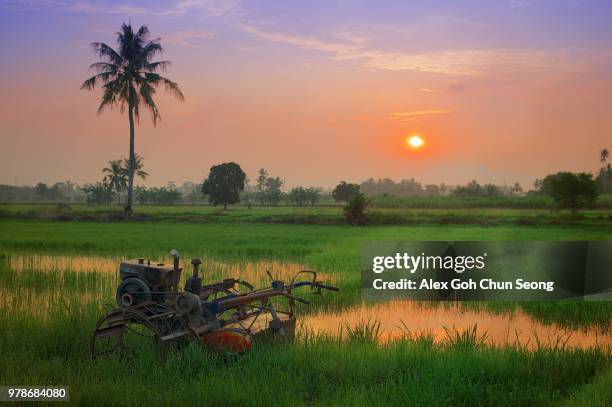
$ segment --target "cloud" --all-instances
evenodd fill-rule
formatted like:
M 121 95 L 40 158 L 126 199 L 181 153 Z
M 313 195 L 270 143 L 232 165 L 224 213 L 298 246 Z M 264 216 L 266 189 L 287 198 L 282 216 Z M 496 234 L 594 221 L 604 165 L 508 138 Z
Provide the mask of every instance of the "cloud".
M 0 0 L 3 4 L 7 4 L 11 6 L 29 9 L 51 8 L 55 8 L 70 12 L 79 13 L 117 14 L 126 15 L 147 15 L 164 17 L 181 16 L 193 11 L 200 11 L 209 16 L 214 17 L 219 17 L 240 11 L 240 0 L 187 0 L 163 1 L 163 7 L 143 6 L 134 6 L 115 4 L 96 3 L 88 1 L 79 1 L 75 2 L 47 0 L 38 1 L 30 0 Z
M 333 60 L 360 60 L 363 67 L 393 71 L 408 70 L 463 76 L 475 76 L 490 73 L 498 74 L 513 73 L 519 71 L 549 70 L 569 61 L 569 57 L 565 51 L 550 50 L 491 49 L 481 50 L 475 49 L 442 51 L 427 53 L 416 53 L 392 52 L 367 48 L 365 40 L 361 37 L 353 39 L 344 33 L 343 41 L 333 40 L 326 40 L 319 38 L 293 35 L 285 33 L 266 30 L 253 24 L 239 23 L 237 27 L 250 35 L 273 42 L 291 45 L 299 48 L 323 52 L 331 54 Z
M 390 119 L 396 121 L 410 121 L 414 120 L 417 116 L 440 115 L 444 115 L 452 113 L 452 111 L 447 109 L 433 109 L 431 110 L 421 110 L 405 112 L 395 112 L 390 114 Z
M 508 0 L 507 2 L 511 7 L 518 8 L 532 8 L 545 5 L 554 7 L 561 6 L 574 6 L 579 5 L 585 1 L 583 0 Z
M 203 29 L 185 29 L 163 34 L 161 36 L 165 43 L 173 44 L 175 45 L 192 48 L 197 48 L 202 46 L 199 44 L 195 43 L 195 41 L 204 40 L 209 40 L 215 37 L 215 34 L 213 32 Z

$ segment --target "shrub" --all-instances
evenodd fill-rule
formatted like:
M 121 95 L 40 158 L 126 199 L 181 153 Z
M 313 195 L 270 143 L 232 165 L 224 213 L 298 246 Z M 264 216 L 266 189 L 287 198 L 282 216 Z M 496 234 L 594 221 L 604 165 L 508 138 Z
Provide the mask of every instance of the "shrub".
M 368 204 L 364 194 L 360 193 L 355 193 L 348 202 L 344 209 L 344 214 L 346 219 L 349 224 L 354 225 L 362 225 L 366 223 L 367 219 L 365 214 L 365 210 Z

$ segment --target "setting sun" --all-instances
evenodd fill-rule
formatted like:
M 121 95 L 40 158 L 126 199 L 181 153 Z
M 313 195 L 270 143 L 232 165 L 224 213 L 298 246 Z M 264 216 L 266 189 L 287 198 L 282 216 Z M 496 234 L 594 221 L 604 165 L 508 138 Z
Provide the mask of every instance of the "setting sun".
M 408 138 L 407 139 L 406 141 L 409 146 L 414 149 L 418 149 L 424 145 L 424 141 L 422 137 L 418 135 L 413 135 Z

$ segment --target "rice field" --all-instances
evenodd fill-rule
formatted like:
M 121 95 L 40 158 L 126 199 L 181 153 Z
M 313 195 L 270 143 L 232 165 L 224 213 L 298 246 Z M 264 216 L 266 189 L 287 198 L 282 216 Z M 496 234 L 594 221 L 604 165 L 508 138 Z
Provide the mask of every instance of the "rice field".
M 609 405 L 612 400 L 612 369 L 610 347 L 611 304 L 585 303 L 362 304 L 359 294 L 360 245 L 367 239 L 470 240 L 483 239 L 610 239 L 609 229 L 594 227 L 484 227 L 464 226 L 366 227 L 248 224 L 197 224 L 164 222 L 109 223 L 26 220 L 0 220 L 0 385 L 51 384 L 69 386 L 72 401 L 121 405 L 197 403 L 209 405 L 363 405 L 367 404 L 430 405 L 527 405 L 540 404 Z M 314 307 L 301 307 L 297 340 L 281 344 L 256 343 L 250 353 L 233 358 L 212 354 L 195 345 L 174 350 L 163 363 L 154 350 L 146 347 L 128 356 L 117 355 L 91 360 L 87 354 L 90 335 L 105 303 L 112 303 L 118 282 L 117 267 L 121 259 L 143 257 L 168 261 L 171 247 L 180 251 L 185 268 L 191 256 L 203 258 L 203 279 L 210 281 L 236 276 L 259 284 L 269 284 L 266 269 L 280 279 L 306 268 L 321 271 L 321 278 L 340 287 L 342 292 L 314 300 Z

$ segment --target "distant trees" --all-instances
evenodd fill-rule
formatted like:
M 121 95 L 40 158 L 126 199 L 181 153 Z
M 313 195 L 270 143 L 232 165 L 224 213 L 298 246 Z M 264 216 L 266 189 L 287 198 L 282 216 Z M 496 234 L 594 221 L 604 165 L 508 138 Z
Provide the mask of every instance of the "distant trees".
M 0 202 L 25 202 L 32 201 L 75 202 L 84 201 L 86 197 L 81 188 L 71 181 L 53 183 L 50 187 L 48 184 L 40 182 L 33 186 L 24 186 L 4 185 L 0 184 Z
M 60 190 L 59 183 L 54 184 L 52 187 L 48 187 L 46 183 L 38 183 L 35 187 L 36 196 L 42 200 L 59 201 L 64 197 Z
M 240 202 L 240 198 L 239 193 L 244 190 L 246 175 L 239 165 L 233 162 L 216 165 L 211 167 L 209 175 L 202 185 L 202 192 L 209 197 L 209 202 L 213 205 L 223 204 L 225 210 L 228 204 L 232 204 Z
M 455 196 L 466 197 L 488 197 L 501 196 L 502 194 L 500 188 L 492 184 L 486 184 L 482 186 L 475 180 L 474 180 L 464 186 L 459 186 L 450 193 Z
M 354 195 L 360 193 L 360 186 L 356 184 L 350 183 L 344 182 L 346 181 L 341 181 L 335 188 L 332 192 L 332 196 L 336 202 L 349 202 Z
M 606 148 L 605 148 L 600 151 L 600 161 L 604 166 L 605 167 L 605 163 L 606 163 L 609 157 L 609 150 Z
M 302 206 L 309 205 L 313 206 L 319 201 L 320 197 L 321 190 L 312 187 L 306 188 L 301 187 L 297 187 L 291 189 L 287 196 L 287 201 L 294 204 L 297 206 Z
M 424 185 L 413 178 L 409 179 L 404 179 L 397 182 L 389 178 L 376 179 L 370 178 L 360 184 L 360 191 L 367 196 L 390 195 L 399 197 L 418 196 L 441 196 L 448 195 L 449 189 L 444 183 L 438 185 L 432 184 L 428 184 Z
M 129 185 L 130 161 L 126 158 L 122 159 L 108 161 L 109 166 L 102 169 L 102 171 L 105 175 L 104 180 L 112 189 L 116 194 L 119 206 L 121 203 L 121 194 L 126 191 Z M 134 175 L 144 180 L 149 174 L 143 170 L 143 158 L 137 154 L 135 154 L 133 168 L 132 170 Z
M 267 204 L 273 206 L 277 206 L 283 197 L 282 192 L 282 188 L 284 184 L 280 177 L 270 177 L 268 171 L 264 168 L 260 168 L 256 186 L 257 194 L 257 200 L 263 205 Z
M 182 198 L 182 194 L 176 189 L 163 187 L 159 188 L 155 187 L 151 188 L 147 188 L 143 186 L 137 186 L 135 189 L 135 197 L 139 204 L 149 204 L 170 205 L 175 204 L 180 202 Z
M 125 169 L 122 165 L 122 160 L 112 160 L 108 162 L 109 166 L 104 168 L 103 168 L 102 172 L 106 174 L 104 178 L 111 188 L 115 191 L 118 198 L 118 204 L 121 204 L 121 195 L 122 191 L 126 189 L 128 184 L 128 178 L 127 173 Z
M 554 200 L 559 209 L 567 208 L 574 212 L 581 208 L 593 206 L 598 197 L 597 184 L 593 178 L 592 174 L 586 173 L 559 172 L 548 176 L 541 181 L 541 189 L 547 192 Z
M 511 189 L 511 194 L 514 195 L 519 195 L 523 193 L 523 189 L 519 183 L 517 182 L 515 182 Z
M 114 197 L 114 192 L 112 187 L 105 178 L 102 182 L 98 182 L 94 184 L 89 183 L 84 185 L 82 189 L 86 195 L 86 200 L 89 205 L 108 205 L 113 201 Z
M 609 150 L 605 148 L 600 151 L 600 162 L 602 166 L 599 170 L 596 179 L 599 189 L 603 193 L 612 193 L 612 167 L 609 161 Z

